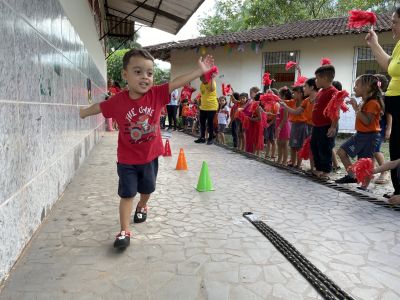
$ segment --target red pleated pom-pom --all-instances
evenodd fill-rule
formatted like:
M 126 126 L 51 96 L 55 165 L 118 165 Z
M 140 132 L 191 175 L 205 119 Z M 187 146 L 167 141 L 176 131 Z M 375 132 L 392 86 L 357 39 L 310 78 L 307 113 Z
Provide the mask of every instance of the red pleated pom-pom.
M 298 80 L 294 83 L 293 87 L 302 86 L 304 85 L 308 78 L 304 76 L 300 76 L 296 79 Z
M 286 70 L 288 70 L 298 65 L 297 64 L 297 63 L 293 61 L 289 61 L 289 63 L 288 61 L 285 67 Z
M 358 183 L 362 183 L 363 185 L 367 185 L 369 181 L 373 174 L 374 164 L 372 159 L 370 158 L 362 158 L 349 167 L 351 170 L 355 175 L 358 182 Z
M 272 106 L 276 103 L 280 101 L 280 99 L 278 96 L 271 92 L 268 92 L 260 96 L 260 101 L 263 106 L 265 111 L 266 111 L 270 110 Z
M 367 25 L 375 25 L 377 21 L 377 18 L 375 13 L 366 11 L 358 10 L 351 10 L 352 11 L 349 11 L 348 28 L 360 28 Z
M 205 81 L 208 82 L 212 79 L 213 75 L 219 74 L 218 73 L 219 71 L 217 66 L 214 65 L 210 70 L 205 73 L 204 74 Z
M 311 137 L 308 137 L 304 142 L 302 147 L 298 152 L 298 157 L 299 159 L 308 160 L 312 156 L 311 151 L 310 143 L 311 139 Z
M 270 86 L 272 82 L 272 79 L 270 78 L 270 74 L 269 72 L 265 72 L 263 78 L 263 85 L 266 86 Z
M 230 84 L 227 84 L 226 87 L 224 83 L 222 83 L 222 91 L 224 96 L 228 95 L 232 93 L 232 89 Z
M 329 58 L 323 58 L 321 59 L 321 63 L 322 67 L 324 65 L 331 65 L 332 63 L 331 59 Z
M 345 106 L 344 103 L 344 99 L 349 96 L 349 94 L 346 90 L 342 90 L 335 93 L 329 102 L 325 109 L 323 113 L 324 115 L 332 120 L 335 120 L 339 119 L 339 109 L 344 109 L 341 107 Z
M 252 114 L 256 111 L 259 106 L 260 102 L 258 101 L 254 101 L 249 105 L 251 105 L 249 110 Z

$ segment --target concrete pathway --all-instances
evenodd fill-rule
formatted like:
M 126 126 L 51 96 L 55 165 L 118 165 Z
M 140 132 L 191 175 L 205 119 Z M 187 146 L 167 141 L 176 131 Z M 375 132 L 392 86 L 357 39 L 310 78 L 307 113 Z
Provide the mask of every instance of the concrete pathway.
M 191 137 L 175 133 L 171 140 L 173 158 L 161 158 L 157 190 L 149 204 L 149 215 L 146 223 L 133 226 L 134 237 L 129 248 L 121 253 L 112 248 L 115 233 L 119 230 L 116 161 L 116 134 L 112 133 L 105 136 L 79 171 L 11 273 L 0 294 L 0 299 L 193 299 L 322 299 L 319 295 L 285 258 L 249 223 L 240 216 L 245 211 L 252 211 L 288 240 L 323 272 L 356 299 L 400 299 L 400 213 L 383 208 L 309 181 L 303 178 L 249 159 L 216 146 L 196 145 Z M 198 194 L 195 188 L 203 159 L 207 161 L 216 191 Z M 187 172 L 174 170 L 180 146 L 184 148 L 189 168 Z

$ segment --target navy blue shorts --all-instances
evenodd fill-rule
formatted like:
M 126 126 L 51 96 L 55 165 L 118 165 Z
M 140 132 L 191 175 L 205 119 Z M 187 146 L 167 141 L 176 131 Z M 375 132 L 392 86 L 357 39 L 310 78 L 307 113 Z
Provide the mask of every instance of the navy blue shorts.
M 133 165 L 117 163 L 117 170 L 119 178 L 118 195 L 122 198 L 130 198 L 134 197 L 137 193 L 144 194 L 150 194 L 154 192 L 156 187 L 156 181 L 158 170 L 158 157 L 152 161 L 146 164 L 140 165 Z
M 339 147 L 342 149 L 353 159 L 357 155 L 358 159 L 362 158 L 372 158 L 375 151 L 376 146 L 379 142 L 380 134 L 378 133 L 367 133 L 357 132 L 344 143 Z

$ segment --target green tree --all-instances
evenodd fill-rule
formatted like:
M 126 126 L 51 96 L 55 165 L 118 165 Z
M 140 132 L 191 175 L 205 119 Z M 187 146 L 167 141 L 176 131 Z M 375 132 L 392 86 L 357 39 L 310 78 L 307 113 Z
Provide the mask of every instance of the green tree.
M 139 37 L 139 33 L 137 33 L 130 39 L 126 40 L 126 38 L 113 36 L 107 37 L 107 42 L 106 44 L 107 48 L 107 52 L 109 53 L 113 52 L 112 48 L 116 50 L 123 49 L 140 48 L 141 46 L 137 41 Z
M 243 0 L 238 2 L 230 0 L 217 0 L 213 14 L 206 15 L 200 18 L 198 24 L 199 33 L 206 36 L 221 34 L 227 32 L 233 32 L 257 27 L 281 24 L 301 20 L 326 18 L 340 16 L 347 16 L 349 9 L 355 9 L 370 10 L 378 12 L 392 11 L 395 6 L 400 1 L 390 0 L 315 0 L 311 1 L 297 0 Z
M 131 49 L 121 49 L 123 50 L 118 50 L 112 55 L 108 58 L 107 63 L 107 77 L 110 79 L 119 81 L 122 87 L 126 86 L 122 77 L 122 60 L 125 53 Z M 166 81 L 169 81 L 170 75 L 170 70 L 168 69 L 166 70 L 161 68 L 155 63 L 154 70 L 154 83 L 159 84 Z

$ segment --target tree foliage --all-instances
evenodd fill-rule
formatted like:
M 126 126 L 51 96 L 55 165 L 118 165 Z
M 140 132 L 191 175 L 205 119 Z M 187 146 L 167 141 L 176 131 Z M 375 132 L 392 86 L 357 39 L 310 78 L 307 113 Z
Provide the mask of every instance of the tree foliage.
M 276 25 L 300 20 L 317 19 L 341 16 L 346 16 L 351 9 L 371 10 L 380 13 L 387 11 L 393 11 L 395 6 L 400 1 L 392 0 L 316 0 L 311 1 L 297 0 L 243 0 L 239 1 L 229 0 L 217 0 L 213 14 L 204 16 L 199 19 L 198 26 L 200 34 L 207 36 L 221 34 L 227 32 L 233 32 L 263 26 Z

